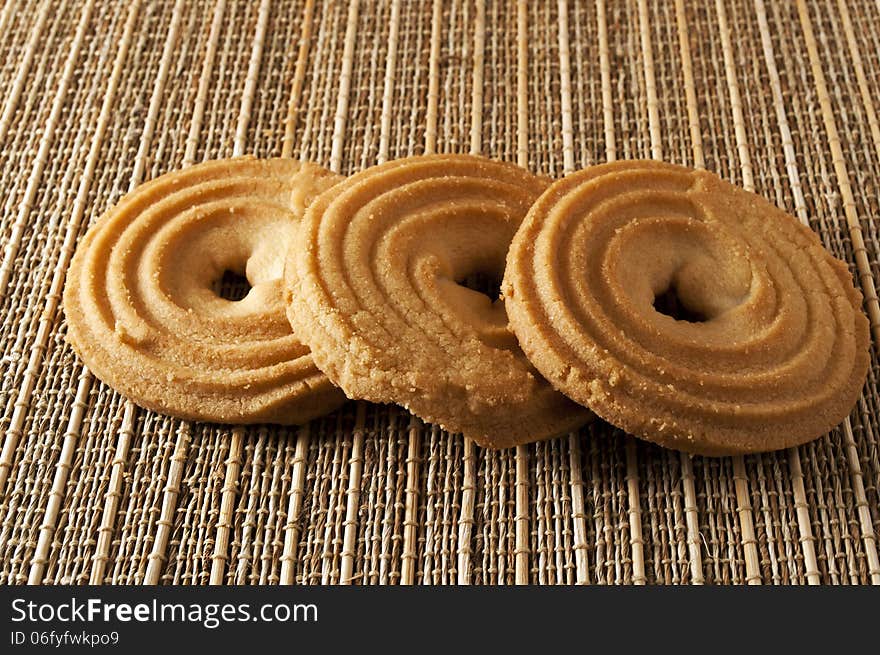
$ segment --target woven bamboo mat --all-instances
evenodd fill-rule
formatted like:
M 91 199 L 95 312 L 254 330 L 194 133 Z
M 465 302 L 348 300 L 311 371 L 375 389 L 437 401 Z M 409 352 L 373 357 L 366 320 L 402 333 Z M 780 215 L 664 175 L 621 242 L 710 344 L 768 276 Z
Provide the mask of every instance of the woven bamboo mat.
M 9 0 L 0 10 L 0 203 L 0 347 L 3 351 L 0 384 L 0 583 L 591 583 L 880 583 L 880 454 L 878 433 L 880 316 L 875 285 L 880 278 L 880 10 L 872 0 L 792 1 L 591 0 L 582 2 L 189 0 L 177 1 Z M 389 158 L 432 151 L 476 151 L 554 175 L 614 158 L 653 157 L 710 169 L 764 195 L 810 224 L 831 251 L 848 262 L 865 295 L 874 335 L 869 381 L 849 420 L 824 438 L 798 449 L 744 458 L 692 458 L 635 441 L 601 422 L 565 438 L 502 452 L 488 452 L 411 418 L 400 409 L 356 403 L 300 429 L 243 428 L 187 423 L 136 408 L 89 375 L 67 345 L 59 295 L 76 240 L 106 207 L 139 182 L 205 159 L 245 153 L 306 158 L 348 174 Z

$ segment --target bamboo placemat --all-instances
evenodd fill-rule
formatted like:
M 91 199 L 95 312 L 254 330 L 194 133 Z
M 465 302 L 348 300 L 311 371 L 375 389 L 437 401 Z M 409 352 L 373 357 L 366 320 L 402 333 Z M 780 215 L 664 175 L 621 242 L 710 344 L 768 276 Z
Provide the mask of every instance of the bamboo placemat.
M 875 286 L 880 272 L 880 9 L 872 0 L 794 1 L 593 0 L 580 2 L 191 0 L 187 1 L 8 0 L 0 12 L 0 173 L 2 180 L 0 291 L 0 407 L 0 583 L 600 583 L 880 583 L 880 456 L 878 437 L 880 314 Z M 706 168 L 764 195 L 811 225 L 831 251 L 849 263 L 872 323 L 872 365 L 863 395 L 847 421 L 826 437 L 798 449 L 745 458 L 693 458 L 638 442 L 600 423 L 558 440 L 493 453 L 411 418 L 401 409 L 356 403 L 302 428 L 237 428 L 184 422 L 139 409 L 90 376 L 67 345 L 59 294 L 76 240 L 104 209 L 139 182 L 205 159 L 248 153 L 311 159 L 347 174 L 390 158 L 432 151 L 473 151 L 516 162 L 552 176 L 615 158 L 652 157 Z

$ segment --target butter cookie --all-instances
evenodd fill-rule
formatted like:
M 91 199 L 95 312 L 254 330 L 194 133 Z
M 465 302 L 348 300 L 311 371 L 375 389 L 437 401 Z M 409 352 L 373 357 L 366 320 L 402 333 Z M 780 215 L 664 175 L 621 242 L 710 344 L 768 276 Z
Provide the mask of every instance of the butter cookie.
M 345 398 L 315 366 L 307 348 L 293 332 L 285 315 L 281 278 L 288 249 L 308 202 L 342 178 L 318 166 L 286 159 L 237 158 L 209 162 L 161 176 L 126 195 L 86 232 L 73 258 L 63 293 L 69 340 L 92 373 L 143 407 L 189 419 L 233 423 L 267 422 L 289 424 L 304 422 L 340 406 Z M 249 291 L 239 300 L 220 297 L 217 284 L 229 273 L 246 278 Z
M 753 453 L 794 446 L 816 438 L 842 422 L 858 398 L 868 367 L 869 324 L 861 309 L 861 297 L 845 264 L 831 255 L 812 231 L 761 197 L 723 181 L 714 174 L 653 161 L 621 161 L 577 172 L 553 184 L 534 204 L 512 242 L 502 289 L 511 325 L 529 359 L 556 388 L 605 419 L 635 435 L 672 448 L 708 455 Z
M 532 368 L 509 329 L 504 302 L 462 284 L 476 275 L 500 283 L 509 244 L 525 214 L 549 182 L 513 165 L 467 155 L 431 155 L 392 161 L 354 175 L 317 198 L 307 212 L 299 234 L 300 246 L 292 249 L 286 268 L 290 322 L 309 344 L 318 367 L 350 397 L 402 405 L 418 416 L 489 447 L 506 447 L 557 435 L 583 424 L 591 414 L 556 391 Z

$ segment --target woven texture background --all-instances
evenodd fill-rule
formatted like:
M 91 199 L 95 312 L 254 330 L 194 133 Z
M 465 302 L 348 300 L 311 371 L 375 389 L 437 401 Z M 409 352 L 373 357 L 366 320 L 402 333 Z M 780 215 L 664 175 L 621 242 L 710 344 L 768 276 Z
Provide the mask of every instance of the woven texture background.
M 0 373 L 0 583 L 514 583 L 880 583 L 880 456 L 878 431 L 880 315 L 875 287 L 880 272 L 880 10 L 872 0 L 726 1 L 593 0 L 580 2 L 190 0 L 8 2 L 0 10 L 0 221 Z M 798 449 L 744 458 L 692 458 L 635 441 L 601 422 L 563 439 L 493 453 L 413 419 L 400 409 L 357 403 L 303 428 L 235 428 L 184 422 L 139 409 L 90 376 L 67 345 L 59 295 L 76 241 L 103 210 L 139 182 L 202 160 L 245 153 L 304 157 L 347 174 L 386 159 L 432 151 L 480 152 L 554 175 L 615 158 L 652 157 L 709 169 L 765 196 L 809 223 L 833 253 L 848 262 L 873 323 L 872 364 L 863 395 L 847 422 L 825 437 Z

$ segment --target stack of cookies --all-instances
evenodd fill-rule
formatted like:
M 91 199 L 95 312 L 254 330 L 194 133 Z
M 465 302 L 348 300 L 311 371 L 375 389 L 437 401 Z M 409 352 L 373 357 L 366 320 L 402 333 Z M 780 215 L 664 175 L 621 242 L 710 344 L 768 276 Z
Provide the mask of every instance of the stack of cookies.
M 859 395 L 868 364 L 868 322 L 846 266 L 825 250 L 813 232 L 768 202 L 709 173 L 651 161 L 626 161 L 592 167 L 554 182 L 512 165 L 474 156 L 434 155 L 395 160 L 344 179 L 314 164 L 277 159 L 240 158 L 210 162 L 160 177 L 128 194 L 87 232 L 72 261 L 64 296 L 70 342 L 95 375 L 144 407 L 188 419 L 234 423 L 303 423 L 338 407 L 348 398 L 400 404 L 422 419 L 496 449 L 544 439 L 576 429 L 595 414 L 638 436 L 669 447 L 709 455 L 757 452 L 793 446 L 822 435 L 844 419 Z M 246 279 L 248 290 L 240 299 L 226 298 L 217 283 L 230 274 Z

